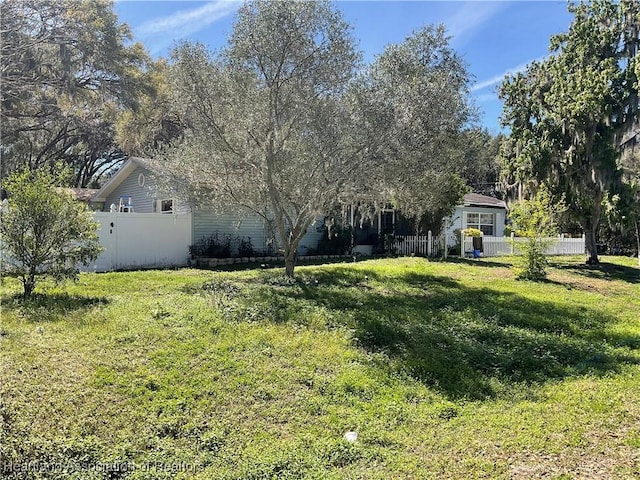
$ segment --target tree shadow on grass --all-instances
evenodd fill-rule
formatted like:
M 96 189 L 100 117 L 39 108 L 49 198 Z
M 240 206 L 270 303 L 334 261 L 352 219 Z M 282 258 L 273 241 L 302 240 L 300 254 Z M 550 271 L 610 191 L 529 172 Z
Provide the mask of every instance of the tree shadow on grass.
M 105 297 L 87 297 L 75 295 L 70 295 L 66 293 L 45 294 L 37 293 L 26 299 L 20 294 L 14 295 L 3 300 L 2 305 L 3 310 L 17 313 L 24 318 L 32 322 L 53 322 L 61 320 L 71 313 L 80 313 L 88 311 L 96 307 L 108 305 L 109 299 Z
M 576 265 L 555 265 L 556 269 L 568 271 L 574 274 L 596 279 L 609 280 L 618 280 L 630 283 L 640 283 L 640 268 L 626 266 L 603 262 L 596 265 L 588 265 L 584 264 Z
M 494 268 L 507 268 L 511 267 L 512 263 L 505 257 L 499 257 L 483 258 L 483 257 L 476 259 L 457 257 L 449 257 L 446 259 L 440 260 L 441 262 L 446 263 L 459 264 L 471 266 L 475 267 Z M 430 260 L 433 261 L 439 261 L 437 260 Z
M 640 348 L 638 339 L 613 333 L 607 327 L 617 320 L 601 312 L 583 307 L 562 305 L 549 301 L 537 301 L 515 294 L 487 288 L 469 288 L 449 278 L 411 272 L 384 283 L 384 287 L 372 286 L 361 280 L 363 274 L 375 278 L 374 271 L 345 269 L 331 272 L 316 285 L 303 279 L 295 289 L 273 288 L 256 295 L 250 302 L 266 302 L 295 312 L 296 302 L 322 306 L 330 312 L 335 322 L 353 330 L 358 343 L 369 351 L 386 353 L 401 371 L 439 390 L 453 399 L 477 399 L 495 397 L 511 385 L 519 383 L 539 383 L 585 373 L 600 374 L 618 371 L 622 364 L 637 363 L 637 358 L 621 347 Z

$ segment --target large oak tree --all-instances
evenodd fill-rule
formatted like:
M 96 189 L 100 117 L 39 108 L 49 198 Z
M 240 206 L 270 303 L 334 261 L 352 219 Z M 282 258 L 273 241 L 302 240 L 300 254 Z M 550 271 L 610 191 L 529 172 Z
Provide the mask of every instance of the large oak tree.
M 620 149 L 619 139 L 638 119 L 637 71 L 634 58 L 638 42 L 639 6 L 636 2 L 598 0 L 569 6 L 575 17 L 567 33 L 551 37 L 552 55 L 546 60 L 530 64 L 525 72 L 507 78 L 500 89 L 500 95 L 504 102 L 504 122 L 512 131 L 503 148 L 506 162 L 505 177 L 509 183 L 533 194 L 537 184 L 543 180 L 556 195 L 564 194 L 571 214 L 585 232 L 589 263 L 597 263 L 597 233 L 605 204 L 611 200 L 621 186 Z
M 125 157 L 114 140 L 114 123 L 120 112 L 137 106 L 137 100 L 146 87 L 144 68 L 147 57 L 141 45 L 131 43 L 131 35 L 127 26 L 119 23 L 110 0 L 4 0 L 0 6 L 2 77 L 1 99 L 2 171 L 6 173 L 21 168 L 49 167 L 62 160 L 74 169 L 76 186 L 86 186 Z

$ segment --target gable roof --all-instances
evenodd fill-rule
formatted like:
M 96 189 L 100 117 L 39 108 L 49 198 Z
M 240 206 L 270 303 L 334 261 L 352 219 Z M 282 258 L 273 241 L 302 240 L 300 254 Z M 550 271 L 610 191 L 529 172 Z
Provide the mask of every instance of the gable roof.
M 115 190 L 137 167 L 143 167 L 141 168 L 151 169 L 151 160 L 137 157 L 130 157 L 105 185 L 97 191 L 90 201 L 95 202 L 105 202 L 109 194 Z
M 506 209 L 506 203 L 502 200 L 492 197 L 475 193 L 469 193 L 464 195 L 464 198 L 463 202 L 464 206 L 477 206 L 498 208 L 502 208 Z

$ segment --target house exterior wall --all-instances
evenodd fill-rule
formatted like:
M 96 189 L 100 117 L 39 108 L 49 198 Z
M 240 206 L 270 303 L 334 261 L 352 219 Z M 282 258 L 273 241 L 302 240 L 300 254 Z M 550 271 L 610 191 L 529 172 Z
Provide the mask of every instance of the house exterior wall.
M 248 216 L 242 220 L 236 215 L 203 210 L 198 210 L 193 213 L 193 242 L 195 243 L 216 233 L 228 235 L 233 238 L 238 237 L 250 238 L 253 247 L 256 253 L 266 251 L 266 230 L 260 218 L 254 215 Z M 237 253 L 237 245 L 232 244 L 232 253 Z
M 104 205 L 104 211 L 109 211 L 112 204 L 118 207 L 120 198 L 124 196 L 130 196 L 134 213 L 156 213 L 155 203 L 159 199 L 167 199 L 172 197 L 165 195 L 158 195 L 157 186 L 153 172 L 143 167 L 137 166 L 125 180 L 121 183 L 108 195 Z M 181 205 L 179 201 L 174 200 L 174 213 L 182 214 L 190 212 L 190 208 L 185 205 Z M 144 181 L 142 187 L 139 183 L 140 174 L 144 175 Z
M 135 213 L 153 213 L 155 200 L 156 184 L 152 172 L 138 166 L 130 175 L 107 196 L 104 207 L 105 211 L 109 211 L 111 205 L 115 203 L 116 209 L 119 204 L 120 197 L 125 196 L 130 196 L 133 207 Z M 138 181 L 140 173 L 144 175 L 144 185 L 140 186 Z
M 459 239 L 456 238 L 455 230 L 467 229 L 467 213 L 486 213 L 495 214 L 494 232 L 493 236 L 498 237 L 504 236 L 504 230 L 506 218 L 506 211 L 502 208 L 479 207 L 473 206 L 457 206 L 454 212 L 447 223 L 446 236 L 448 246 L 454 246 Z
M 235 214 L 228 214 L 204 210 L 193 211 L 193 231 L 192 236 L 194 243 L 199 241 L 216 233 L 228 235 L 233 238 L 249 238 L 256 253 L 277 253 L 277 246 L 272 244 L 272 239 L 277 237 L 277 232 L 271 232 L 266 222 L 260 217 L 256 215 L 248 215 L 241 219 Z M 318 228 L 323 223 L 319 221 L 310 227 L 306 235 L 301 239 L 298 249 L 300 255 L 306 255 L 308 250 L 316 248 L 324 230 Z M 233 254 L 237 253 L 237 244 L 232 250 Z

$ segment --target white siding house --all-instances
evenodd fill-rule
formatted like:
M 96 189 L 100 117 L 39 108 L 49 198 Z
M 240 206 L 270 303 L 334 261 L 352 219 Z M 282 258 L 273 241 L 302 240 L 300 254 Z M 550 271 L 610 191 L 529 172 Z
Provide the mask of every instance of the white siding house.
M 173 215 L 190 214 L 190 239 L 195 243 L 216 233 L 250 240 L 256 253 L 277 253 L 277 247 L 273 243 L 275 236 L 268 223 L 256 215 L 247 215 L 241 218 L 236 214 L 215 212 L 204 209 L 197 209 L 181 203 L 176 199 L 161 193 L 157 188 L 156 175 L 148 160 L 134 157 L 129 159 L 117 173 L 93 196 L 92 203 L 103 203 L 103 211 L 114 211 L 119 213 L 144 214 L 165 214 Z M 321 220 L 312 226 L 300 242 L 298 250 L 300 255 L 305 255 L 309 249 L 316 248 L 323 232 Z

